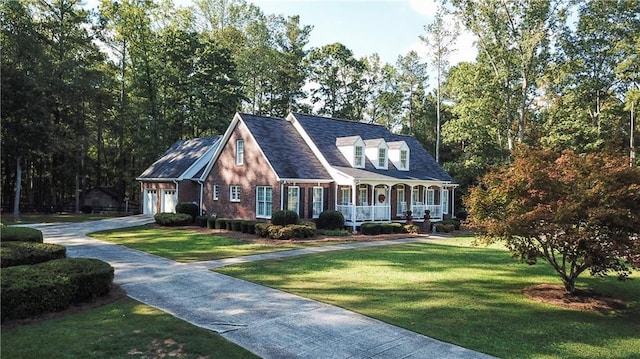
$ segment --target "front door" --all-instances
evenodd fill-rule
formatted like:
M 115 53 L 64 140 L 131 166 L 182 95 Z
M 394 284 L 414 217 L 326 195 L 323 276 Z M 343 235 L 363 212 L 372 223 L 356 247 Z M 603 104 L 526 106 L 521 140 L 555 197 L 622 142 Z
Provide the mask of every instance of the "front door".
M 388 199 L 387 189 L 384 187 L 375 187 L 375 207 L 374 220 L 381 221 L 390 220 L 389 197 Z

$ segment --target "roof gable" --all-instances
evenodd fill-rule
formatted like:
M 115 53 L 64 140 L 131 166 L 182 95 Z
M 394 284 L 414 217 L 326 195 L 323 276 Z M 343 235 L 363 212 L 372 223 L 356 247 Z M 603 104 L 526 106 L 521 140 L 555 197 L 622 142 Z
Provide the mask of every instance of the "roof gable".
M 220 140 L 220 136 L 206 137 L 177 141 L 157 160 L 140 175 L 138 180 L 177 180 L 184 176 L 187 171 L 191 169 L 195 173 L 201 170 L 192 168 L 195 164 L 208 162 L 209 158 L 213 153 Z
M 245 114 L 238 114 L 262 151 L 278 177 L 282 179 L 310 179 L 327 180 L 331 179 L 328 173 L 291 123 L 283 119 Z

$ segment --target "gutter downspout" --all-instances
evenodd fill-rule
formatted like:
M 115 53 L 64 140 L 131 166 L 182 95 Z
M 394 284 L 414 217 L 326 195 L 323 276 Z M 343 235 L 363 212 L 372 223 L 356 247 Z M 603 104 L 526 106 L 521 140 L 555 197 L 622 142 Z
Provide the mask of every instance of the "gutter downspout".
M 179 203 L 180 203 L 179 198 L 179 181 L 177 180 L 172 181 L 176 184 L 176 202 Z M 175 212 L 175 207 L 173 210 L 174 214 Z

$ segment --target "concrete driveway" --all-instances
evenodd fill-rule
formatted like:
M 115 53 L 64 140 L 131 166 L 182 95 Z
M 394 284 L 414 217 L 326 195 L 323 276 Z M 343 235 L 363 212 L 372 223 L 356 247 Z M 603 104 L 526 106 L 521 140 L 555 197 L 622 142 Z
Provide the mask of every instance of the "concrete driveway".
M 490 358 L 490 356 L 437 340 L 343 309 L 210 271 L 212 267 L 281 256 L 299 255 L 315 251 L 335 250 L 372 245 L 367 243 L 317 248 L 216 261 L 184 264 L 121 246 L 89 238 L 84 234 L 95 231 L 138 225 L 153 222 L 151 216 L 132 216 L 92 222 L 30 225 L 43 231 L 45 242 L 67 246 L 68 256 L 98 258 L 108 262 L 115 268 L 115 282 L 123 288 L 131 298 L 160 309 L 192 324 L 215 331 L 231 341 L 264 358 Z M 380 241 L 373 245 L 393 244 L 399 241 Z M 424 240 L 418 238 L 405 240 L 405 242 Z

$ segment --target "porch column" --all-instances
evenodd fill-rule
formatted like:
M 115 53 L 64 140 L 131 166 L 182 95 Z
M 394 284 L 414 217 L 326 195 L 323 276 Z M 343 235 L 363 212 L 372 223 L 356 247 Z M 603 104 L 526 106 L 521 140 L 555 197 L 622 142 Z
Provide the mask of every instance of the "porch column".
M 443 194 L 445 190 L 445 188 L 444 186 L 440 186 L 440 199 L 439 197 L 440 206 L 441 210 L 440 210 L 442 214 L 442 219 L 444 219 L 445 207 L 444 209 L 443 200 L 444 195 Z
M 455 209 L 455 187 L 451 187 L 451 199 L 450 197 L 451 204 L 452 218 L 456 218 Z
M 414 197 L 414 193 L 413 188 L 414 190 L 414 184 L 410 185 L 410 199 L 409 204 L 407 210 L 411 210 L 413 213 L 413 205 L 415 200 Z
M 356 200 L 357 192 L 356 194 L 357 186 L 355 182 L 352 185 L 351 198 L 352 196 L 351 207 L 352 207 L 351 212 L 352 219 L 351 219 L 353 224 L 352 227 L 352 233 L 356 233 Z

